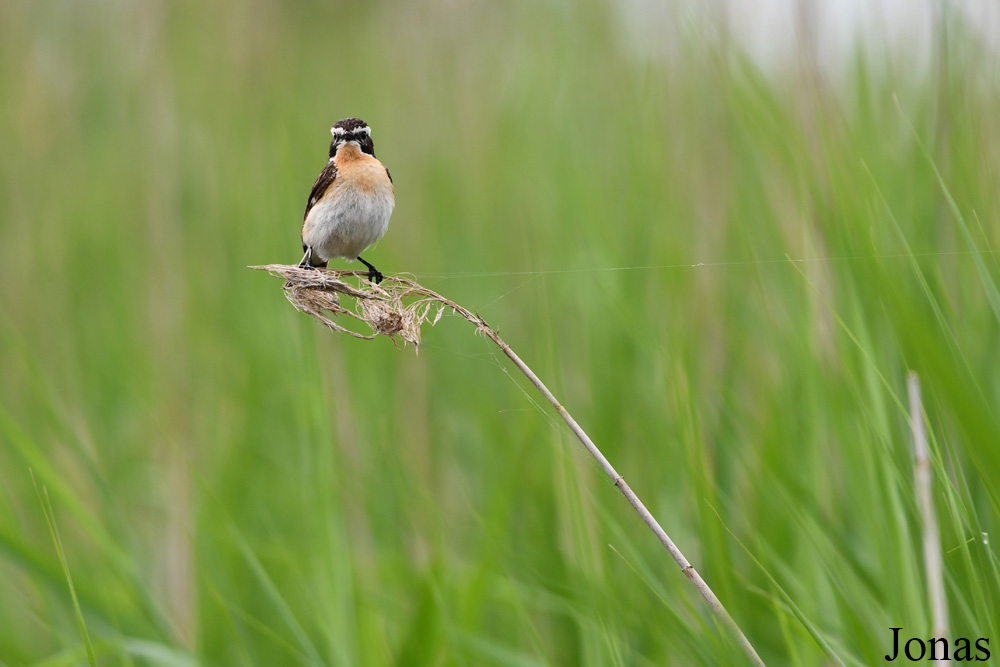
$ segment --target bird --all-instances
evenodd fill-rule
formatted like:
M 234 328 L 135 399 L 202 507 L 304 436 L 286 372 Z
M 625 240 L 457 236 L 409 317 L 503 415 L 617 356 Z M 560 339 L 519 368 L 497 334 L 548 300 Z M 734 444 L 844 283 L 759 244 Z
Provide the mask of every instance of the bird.
M 331 129 L 332 139 L 329 150 L 329 161 L 317 178 L 309 195 L 304 215 L 301 235 L 304 255 L 298 266 L 305 268 L 325 267 L 330 259 L 338 257 L 352 261 L 356 259 L 368 268 L 368 279 L 379 285 L 385 276 L 359 254 L 381 239 L 386 232 L 395 203 L 393 182 L 389 170 L 376 158 L 369 125 L 358 117 L 339 120 Z

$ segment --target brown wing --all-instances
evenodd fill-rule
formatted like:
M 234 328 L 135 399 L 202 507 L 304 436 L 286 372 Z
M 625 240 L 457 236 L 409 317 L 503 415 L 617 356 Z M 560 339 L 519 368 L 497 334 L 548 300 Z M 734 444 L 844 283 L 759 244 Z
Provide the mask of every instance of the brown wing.
M 388 168 L 386 166 L 385 169 L 388 177 L 390 181 L 391 184 L 392 182 L 392 178 Z
M 337 168 L 334 161 L 330 160 L 317 178 L 310 193 L 305 210 L 303 221 L 307 218 L 310 211 L 315 204 L 322 198 L 326 191 L 335 180 L 337 176 Z M 307 246 L 303 240 L 303 252 L 307 252 Z
M 311 209 L 319 200 L 324 194 L 329 187 L 335 180 L 337 176 L 337 168 L 334 161 L 330 160 L 327 165 L 317 178 L 310 193 L 303 219 L 307 217 Z

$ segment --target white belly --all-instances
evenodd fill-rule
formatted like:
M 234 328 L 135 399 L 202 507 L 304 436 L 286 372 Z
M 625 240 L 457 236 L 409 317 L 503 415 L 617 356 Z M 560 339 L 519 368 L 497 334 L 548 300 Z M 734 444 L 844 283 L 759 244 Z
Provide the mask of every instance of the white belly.
M 366 192 L 358 188 L 334 186 L 334 192 L 315 204 L 309 213 L 303 242 L 324 261 L 336 257 L 344 258 L 353 261 L 366 249 L 377 242 L 385 234 L 394 205 L 392 188 L 376 188 L 372 191 Z

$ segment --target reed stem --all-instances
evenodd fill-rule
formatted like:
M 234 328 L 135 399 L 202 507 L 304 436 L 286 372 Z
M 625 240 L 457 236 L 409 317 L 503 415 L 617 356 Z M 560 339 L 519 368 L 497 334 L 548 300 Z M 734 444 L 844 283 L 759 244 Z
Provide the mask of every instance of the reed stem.
M 418 346 L 420 338 L 420 325 L 425 322 L 436 323 L 443 310 L 451 310 L 475 326 L 477 330 L 495 343 L 555 409 L 665 548 L 723 625 L 731 632 L 752 665 L 763 667 L 764 663 L 738 625 L 712 590 L 673 542 L 658 522 L 575 419 L 534 372 L 482 317 L 409 279 L 387 275 L 381 285 L 363 284 L 359 287 L 352 286 L 339 279 L 348 276 L 366 276 L 367 272 L 319 270 L 282 265 L 250 266 L 285 278 L 285 294 L 296 308 L 315 317 L 328 327 L 354 336 L 369 339 L 380 335 L 397 336 Z M 372 335 L 359 334 L 332 321 L 319 311 L 325 310 L 364 321 L 372 328 Z M 339 293 L 356 298 L 359 304 L 358 312 L 340 305 Z

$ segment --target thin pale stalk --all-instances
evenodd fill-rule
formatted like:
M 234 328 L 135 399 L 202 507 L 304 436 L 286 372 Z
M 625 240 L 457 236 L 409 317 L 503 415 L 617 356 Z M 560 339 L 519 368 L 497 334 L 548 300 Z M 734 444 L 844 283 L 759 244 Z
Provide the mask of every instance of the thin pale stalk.
M 947 638 L 948 623 L 947 602 L 943 578 L 943 561 L 940 539 L 932 493 L 932 474 L 923 413 L 920 381 L 916 372 L 910 372 L 908 378 L 908 389 L 912 437 L 915 456 L 914 462 L 915 492 L 922 520 L 923 546 L 928 594 L 932 613 L 932 636 L 936 638 Z
M 595 459 L 646 524 L 663 545 L 701 596 L 705 599 L 712 611 L 733 635 L 752 664 L 763 666 L 763 662 L 738 625 L 712 590 L 678 548 L 653 516 L 574 418 L 523 360 L 489 327 L 480 319 L 477 325 L 521 371 L 557 411 L 575 435 Z
M 250 267 L 265 270 L 286 279 L 285 294 L 296 307 L 338 331 L 345 330 L 319 314 L 316 299 L 310 296 L 309 291 L 324 290 L 348 294 L 360 299 L 378 300 L 388 304 L 401 313 L 422 311 L 418 324 L 429 320 L 427 304 L 435 303 L 460 315 L 496 344 L 555 409 L 587 450 L 595 459 L 668 552 L 720 621 L 733 635 L 752 665 L 763 667 L 764 663 L 737 624 L 705 581 L 677 547 L 657 521 L 574 418 L 532 370 L 512 349 L 485 320 L 473 312 L 409 279 L 387 275 L 381 286 L 368 285 L 359 291 L 338 279 L 347 276 L 363 276 L 366 272 L 344 271 L 321 271 L 281 265 Z M 348 315 L 357 319 L 365 319 L 374 331 L 373 335 L 383 334 L 392 337 L 399 332 L 406 340 L 406 334 L 411 332 L 386 330 L 385 319 L 371 320 L 343 308 L 338 302 L 333 312 Z M 347 330 L 356 337 L 368 337 Z M 411 300 L 404 306 L 403 299 Z

